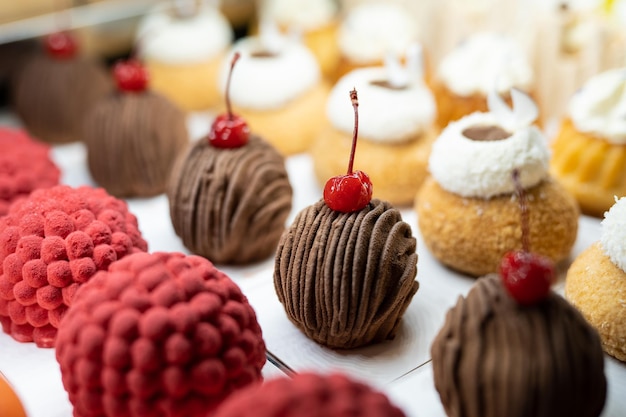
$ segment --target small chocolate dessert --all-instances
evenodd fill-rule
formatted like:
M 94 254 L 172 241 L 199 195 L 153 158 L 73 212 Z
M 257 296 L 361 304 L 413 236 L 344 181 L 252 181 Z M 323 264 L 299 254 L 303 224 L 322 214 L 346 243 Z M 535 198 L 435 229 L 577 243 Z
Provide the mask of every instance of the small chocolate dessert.
M 85 116 L 96 102 L 112 90 L 112 83 L 103 66 L 92 60 L 78 56 L 78 47 L 73 37 L 67 33 L 61 32 L 48 35 L 45 40 L 46 53 L 35 54 L 25 62 L 22 69 L 15 77 L 15 84 L 13 88 L 13 108 L 31 135 L 43 141 L 51 143 L 66 143 L 80 140 L 82 124 Z
M 88 114 L 83 129 L 83 139 L 87 147 L 89 169 L 95 181 L 113 195 L 120 197 L 148 197 L 163 193 L 175 159 L 188 143 L 188 137 L 184 113 L 166 98 L 147 89 L 148 75 L 144 67 L 135 60 L 117 63 L 113 70 L 119 91 L 100 100 Z

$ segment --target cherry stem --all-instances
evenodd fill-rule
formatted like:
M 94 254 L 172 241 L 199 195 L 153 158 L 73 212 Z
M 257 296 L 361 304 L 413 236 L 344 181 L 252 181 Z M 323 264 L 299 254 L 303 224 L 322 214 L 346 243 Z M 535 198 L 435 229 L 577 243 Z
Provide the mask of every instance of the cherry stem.
M 522 247 L 524 252 L 530 252 L 529 232 L 529 224 L 528 207 L 525 194 L 524 189 L 521 184 L 520 179 L 520 174 L 518 169 L 514 169 L 512 173 L 512 177 L 515 187 L 518 198 L 521 211 L 521 221 L 522 243 Z
M 355 154 L 357 140 L 358 134 L 358 101 L 357 92 L 354 87 L 350 92 L 350 96 L 352 104 L 354 111 L 354 126 L 352 144 L 347 174 L 350 175 L 353 173 L 353 166 Z
M 233 57 L 231 62 L 230 69 L 227 80 L 225 95 L 228 116 L 231 121 L 233 120 L 233 116 L 230 99 L 230 95 L 229 93 L 232 74 L 236 63 L 240 57 L 240 53 L 236 52 Z

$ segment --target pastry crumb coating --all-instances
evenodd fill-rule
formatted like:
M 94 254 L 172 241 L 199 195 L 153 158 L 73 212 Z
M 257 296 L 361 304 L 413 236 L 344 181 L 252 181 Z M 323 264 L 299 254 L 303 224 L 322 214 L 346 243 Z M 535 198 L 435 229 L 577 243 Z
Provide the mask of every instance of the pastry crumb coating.
M 626 363 L 626 273 L 610 261 L 609 257 L 605 255 L 600 244 L 595 243 L 582 253 L 573 263 L 568 271 L 565 286 L 565 296 L 571 303 L 579 309 L 592 326 L 594 326 L 600 335 L 603 347 L 606 353 Z
M 461 197 L 445 190 L 430 176 L 421 188 L 417 196 L 415 206 L 418 216 L 418 224 L 426 245 L 432 254 L 442 263 L 454 269 L 473 276 L 479 276 L 496 272 L 504 254 L 511 250 L 522 250 L 521 214 L 518 200 L 515 195 L 508 194 L 489 199 Z M 548 257 L 557 262 L 567 258 L 576 240 L 578 225 L 579 210 L 575 200 L 557 182 L 545 180 L 536 186 L 526 190 L 529 218 L 529 241 L 531 250 Z
M 427 167 L 432 145 L 438 134 L 436 128 L 431 128 L 420 137 L 404 143 L 394 144 L 379 143 L 361 138 L 355 157 L 354 165 L 356 169 L 366 172 L 374 185 L 373 196 L 399 206 L 412 204 L 418 191 L 428 174 Z M 330 177 L 345 174 L 351 148 L 352 136 L 328 126 L 319 136 L 314 143 L 311 150 L 316 178 L 322 187 Z

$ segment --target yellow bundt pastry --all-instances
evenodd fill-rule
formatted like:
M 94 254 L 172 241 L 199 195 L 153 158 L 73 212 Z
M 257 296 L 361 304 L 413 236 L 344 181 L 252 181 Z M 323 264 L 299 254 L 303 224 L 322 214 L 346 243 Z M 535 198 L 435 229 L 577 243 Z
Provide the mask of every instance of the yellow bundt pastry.
M 177 6 L 170 10 L 161 7 L 145 17 L 140 24 L 136 39 L 138 50 L 151 76 L 151 86 L 153 90 L 166 96 L 185 111 L 197 111 L 209 109 L 221 102 L 221 94 L 218 85 L 220 65 L 233 38 L 233 32 L 226 18 L 214 7 L 201 2 L 191 1 L 189 2 L 174 2 Z
M 577 257 L 569 269 L 567 274 L 565 287 L 565 295 L 568 300 L 579 309 L 592 326 L 596 328 L 600 335 L 605 352 L 626 363 L 626 306 L 624 302 L 626 298 L 626 252 L 623 245 L 626 240 L 626 199 L 622 198 L 606 213 L 606 217 L 602 224 L 602 236 L 600 241 L 595 243 Z
M 570 101 L 569 118 L 563 121 L 559 132 L 552 145 L 553 155 L 551 162 L 551 172 L 577 199 L 584 213 L 599 217 L 613 205 L 615 196 L 620 197 L 626 195 L 626 121 L 623 111 L 626 100 L 626 69 L 607 71 L 591 79 Z
M 440 128 L 444 128 L 450 122 L 477 111 L 487 111 L 487 95 L 495 87 L 502 96 L 509 99 L 509 92 L 513 87 L 523 91 L 533 96 L 532 87 L 533 75 L 532 70 L 521 48 L 510 38 L 492 33 L 478 33 L 468 38 L 445 56 L 439 66 L 433 82 L 433 90 L 436 99 L 438 115 L 437 122 Z
M 519 187 L 523 188 L 527 198 L 530 250 L 558 262 L 567 258 L 576 240 L 579 210 L 575 200 L 563 187 L 548 175 L 549 152 L 545 138 L 535 126 L 529 125 L 536 116 L 537 111 L 529 97 L 513 89 L 512 94 L 514 106 L 513 114 L 505 114 L 507 108 L 503 100 L 488 113 L 474 113 L 448 125 L 433 145 L 429 163 L 430 177 L 419 190 L 415 204 L 419 227 L 427 247 L 440 262 L 454 269 L 473 276 L 478 276 L 496 272 L 503 256 L 509 251 L 522 249 L 520 207 L 516 192 Z M 519 185 L 513 182 L 512 173 L 515 169 L 519 174 Z M 490 98 L 490 104 L 499 97 L 494 91 Z
M 374 197 L 399 205 L 411 206 L 417 192 L 427 175 L 428 159 L 431 147 L 439 132 L 434 126 L 435 110 L 434 100 L 415 68 L 403 68 L 398 61 L 390 61 L 386 67 L 361 68 L 353 71 L 342 78 L 331 91 L 326 106 L 327 125 L 316 139 L 311 149 L 315 173 L 319 183 L 323 185 L 327 179 L 345 173 L 345 162 L 350 155 L 353 131 L 351 108 L 345 101 L 345 92 L 355 87 L 361 96 L 359 134 L 360 140 L 359 151 L 356 155 L 356 163 L 366 171 L 375 185 L 373 191 Z
M 240 40 L 232 47 L 232 52 L 239 52 L 243 55 L 234 74 L 237 80 L 230 88 L 230 95 L 233 111 L 243 117 L 247 122 L 251 130 L 262 136 L 284 155 L 289 155 L 306 151 L 321 129 L 324 116 L 324 105 L 329 89 L 327 83 L 322 79 L 318 63 L 312 53 L 298 41 L 281 35 L 276 28 L 264 32 L 262 27 L 261 35 L 247 37 Z M 225 84 L 229 68 L 228 61 L 222 65 L 221 82 Z

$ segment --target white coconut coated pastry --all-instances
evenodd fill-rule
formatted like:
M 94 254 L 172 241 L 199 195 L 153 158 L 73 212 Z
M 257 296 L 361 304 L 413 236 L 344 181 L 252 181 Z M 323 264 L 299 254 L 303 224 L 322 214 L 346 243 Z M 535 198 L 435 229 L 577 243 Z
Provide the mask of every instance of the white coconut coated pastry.
M 518 169 L 520 174 L 520 182 L 523 188 L 530 188 L 539 183 L 548 176 L 548 164 L 550 155 L 546 140 L 540 130 L 531 125 L 520 127 L 508 132 L 510 136 L 504 139 L 488 141 L 473 140 L 465 136 L 463 132 L 467 129 L 475 127 L 501 126 L 494 114 L 476 112 L 448 125 L 434 143 L 429 160 L 429 169 L 431 174 L 441 187 L 450 192 L 466 197 L 488 198 L 499 195 L 515 192 L 515 185 L 512 180 L 511 174 L 514 169 Z
M 532 85 L 533 79 L 533 71 L 526 58 L 523 50 L 512 38 L 494 33 L 479 33 L 469 37 L 444 57 L 439 67 L 438 77 L 450 91 L 460 96 L 470 96 L 474 94 L 486 95 L 494 86 L 494 80 L 500 93 L 504 93 L 514 87 L 523 90 L 528 91 Z
M 591 78 L 572 98 L 569 105 L 569 114 L 573 123 L 577 130 L 599 136 L 612 143 L 620 145 L 626 144 L 626 68 L 622 68 L 604 72 Z
M 161 7 L 148 15 L 141 22 L 137 32 L 136 40 L 141 55 L 146 58 L 170 64 L 184 64 L 201 62 L 215 57 L 227 50 L 233 39 L 233 32 L 227 20 L 216 8 L 208 6 L 202 6 L 197 13 L 186 17 L 178 17 L 173 11 L 165 10 Z
M 247 109 L 264 110 L 280 108 L 318 84 L 321 79 L 319 65 L 311 51 L 299 42 L 288 38 L 277 38 L 267 42 L 260 37 L 248 37 L 236 42 L 231 52 L 239 51 L 242 56 L 233 75 L 233 82 L 230 87 L 230 97 L 233 104 Z M 222 69 L 220 83 L 225 86 L 228 73 L 230 67 L 229 60 L 225 60 Z
M 354 115 L 352 107 L 346 104 L 346 93 L 355 87 L 359 95 L 359 135 L 371 141 L 391 143 L 402 142 L 415 137 L 431 127 L 434 121 L 436 110 L 434 98 L 420 77 L 409 77 L 402 79 L 395 87 L 380 85 L 384 83 L 394 83 L 389 78 L 389 70 L 384 67 L 369 67 L 355 70 L 347 74 L 339 80 L 330 93 L 327 103 L 327 117 L 335 128 L 348 134 L 352 134 L 354 123 Z
M 353 62 L 363 64 L 382 60 L 388 52 L 397 55 L 402 55 L 410 45 L 419 40 L 418 22 L 401 6 L 396 4 L 379 2 L 380 3 L 364 3 L 351 10 L 340 26 L 338 37 L 338 41 L 341 52 L 344 56 Z

